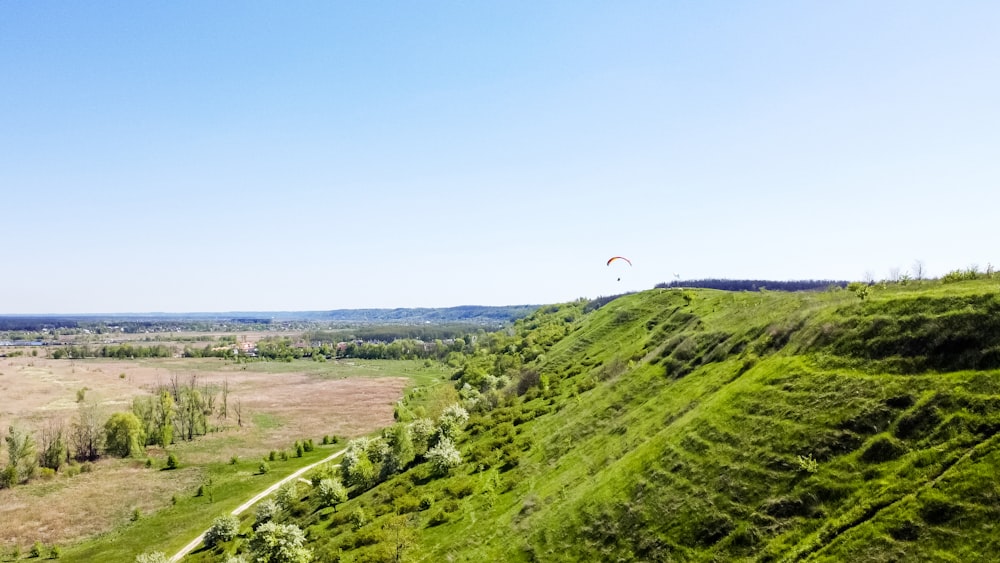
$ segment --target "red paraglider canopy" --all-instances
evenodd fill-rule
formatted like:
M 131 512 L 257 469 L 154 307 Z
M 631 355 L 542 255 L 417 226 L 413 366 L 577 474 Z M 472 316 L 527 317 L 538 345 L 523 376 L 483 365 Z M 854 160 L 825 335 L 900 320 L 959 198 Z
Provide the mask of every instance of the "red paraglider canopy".
M 622 260 L 629 264 L 631 267 L 632 263 L 629 259 L 622 256 L 613 256 L 615 257 L 611 257 L 607 262 L 607 265 L 610 266 L 613 261 L 618 260 Z

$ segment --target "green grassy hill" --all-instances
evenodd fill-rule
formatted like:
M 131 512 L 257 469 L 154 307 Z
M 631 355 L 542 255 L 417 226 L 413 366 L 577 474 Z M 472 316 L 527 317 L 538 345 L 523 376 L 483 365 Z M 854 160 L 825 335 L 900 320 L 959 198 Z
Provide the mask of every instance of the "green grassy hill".
M 435 476 L 420 458 L 408 468 L 335 508 L 322 508 L 308 489 L 283 520 L 304 528 L 315 557 L 327 561 L 541 561 L 987 561 L 1000 555 L 1000 286 L 993 279 L 955 283 L 927 282 L 873 288 L 864 300 L 848 290 L 802 293 L 660 289 L 624 296 L 599 306 L 584 301 L 545 308 L 518 322 L 514 331 L 482 339 L 466 356 L 455 382 L 486 390 L 482 394 L 463 392 L 472 415 L 457 444 L 464 460 L 446 476 Z M 215 552 L 239 548 L 241 538 Z

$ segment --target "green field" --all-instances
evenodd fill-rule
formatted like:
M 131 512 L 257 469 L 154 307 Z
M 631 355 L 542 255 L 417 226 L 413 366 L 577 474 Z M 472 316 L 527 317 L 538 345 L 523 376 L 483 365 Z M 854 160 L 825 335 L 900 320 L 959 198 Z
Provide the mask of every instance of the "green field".
M 518 324 L 517 333 L 504 342 L 489 342 L 467 360 L 462 380 L 482 381 L 482 371 L 503 369 L 527 381 L 517 392 L 502 393 L 497 405 L 476 408 L 459 442 L 463 463 L 441 478 L 420 461 L 367 491 L 355 489 L 352 498 L 334 511 L 306 495 L 286 519 L 306 529 L 315 558 L 327 561 L 553 561 L 981 561 L 1000 551 L 1000 483 L 995 475 L 1000 458 L 1000 288 L 994 279 L 954 283 L 926 282 L 871 287 L 865 299 L 848 290 L 806 293 L 655 290 L 621 297 L 591 312 L 586 301 L 544 308 Z M 352 515 L 366 515 L 361 526 Z

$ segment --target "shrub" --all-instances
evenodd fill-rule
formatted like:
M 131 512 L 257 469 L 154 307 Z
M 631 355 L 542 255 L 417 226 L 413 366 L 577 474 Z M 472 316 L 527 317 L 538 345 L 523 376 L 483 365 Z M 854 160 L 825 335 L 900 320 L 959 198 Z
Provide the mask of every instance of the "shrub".
M 897 458 L 905 452 L 905 448 L 894 439 L 888 436 L 880 436 L 874 440 L 872 444 L 861 454 L 861 460 L 870 463 L 879 463 L 891 460 Z
M 810 473 L 815 473 L 818 469 L 818 462 L 814 460 L 811 454 L 809 456 L 803 456 L 799 455 L 796 460 L 800 470 Z
M 29 556 L 37 558 L 41 557 L 43 546 L 40 541 L 36 541 L 33 545 L 29 552 Z
M 394 504 L 397 514 L 405 514 L 418 511 L 420 508 L 420 500 L 411 495 L 405 495 L 395 500 Z
M 271 521 L 276 516 L 279 511 L 279 508 L 276 502 L 272 499 L 266 499 L 259 503 L 255 512 L 255 527 L 261 524 Z
M 268 453 L 267 461 L 273 462 L 277 460 L 277 455 L 276 451 L 272 450 Z
M 204 540 L 205 545 L 211 548 L 221 542 L 231 541 L 237 534 L 239 530 L 239 520 L 237 516 L 231 514 L 218 517 L 213 521 L 212 525 L 205 535 Z
M 61 555 L 61 551 L 59 547 L 57 545 L 53 545 L 50 550 L 50 553 L 49 558 L 52 559 L 59 559 Z
M 136 556 L 135 563 L 169 563 L 169 560 L 163 552 L 147 552 Z
M 171 452 L 168 456 L 167 461 L 166 468 L 170 470 L 176 469 L 179 465 L 177 457 Z
M 434 472 L 439 475 L 446 475 L 453 468 L 461 464 L 461 455 L 450 439 L 443 436 L 434 447 L 427 451 L 425 458 L 430 464 Z
M 475 483 L 473 479 L 469 477 L 465 477 L 463 478 L 453 478 L 451 482 L 446 485 L 445 490 L 451 495 L 456 498 L 462 498 L 472 495 L 475 489 Z
M 364 509 L 359 507 L 352 512 L 349 519 L 352 525 L 352 529 L 356 531 L 366 525 L 370 519 L 368 514 Z
M 421 497 L 419 506 L 421 510 L 427 510 L 431 508 L 434 504 L 434 500 L 433 496 L 427 495 Z
M 450 514 L 443 509 L 439 509 L 429 518 L 428 522 L 430 526 L 435 526 L 446 523 L 450 520 Z
M 261 462 L 258 468 L 258 473 L 261 474 L 265 474 L 269 472 L 270 468 L 267 462 Z
M 238 464 L 239 460 L 237 456 L 233 455 L 235 456 L 232 456 L 229 463 L 231 464 L 229 465 L 234 465 Z
M 928 523 L 934 525 L 942 524 L 952 519 L 961 512 L 961 506 L 952 502 L 946 495 L 931 488 L 929 492 L 922 496 L 919 511 L 921 518 Z

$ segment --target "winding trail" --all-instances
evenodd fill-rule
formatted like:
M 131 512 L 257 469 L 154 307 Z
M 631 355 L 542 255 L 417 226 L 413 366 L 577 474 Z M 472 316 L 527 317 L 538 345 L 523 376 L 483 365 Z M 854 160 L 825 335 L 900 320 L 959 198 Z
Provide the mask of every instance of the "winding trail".
M 238 515 L 247 510 L 256 503 L 274 492 L 282 485 L 287 482 L 300 478 L 303 474 L 319 465 L 329 462 L 344 454 L 347 449 L 343 449 L 323 459 L 301 468 L 270 486 L 233 510 L 231 515 Z M 203 543 L 204 537 L 208 530 L 199 535 L 169 559 L 171 563 L 178 562 L 189 553 Z

